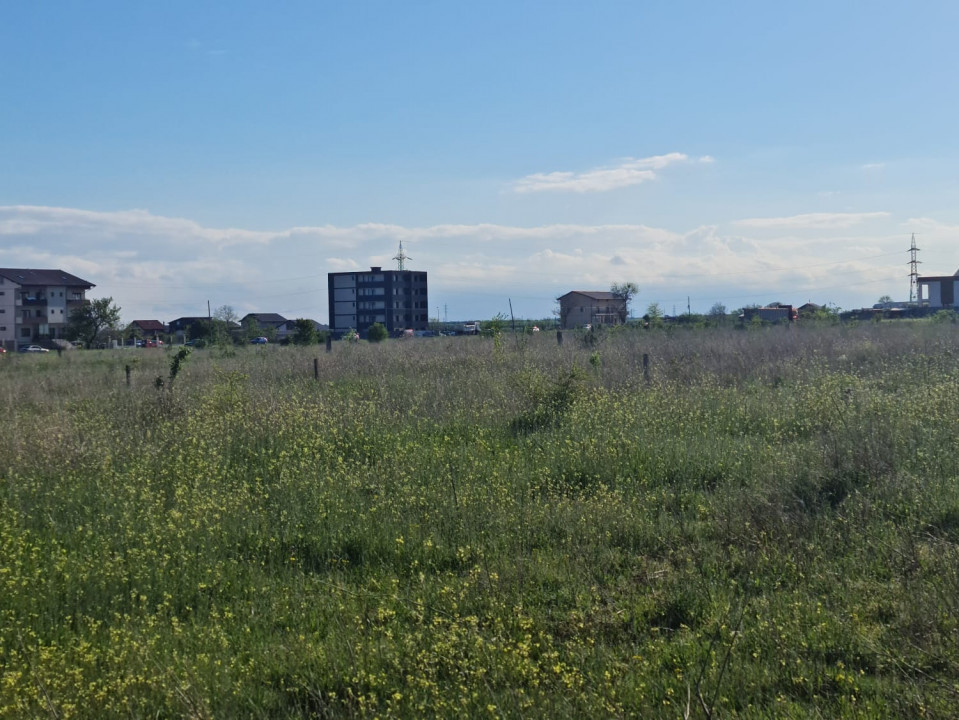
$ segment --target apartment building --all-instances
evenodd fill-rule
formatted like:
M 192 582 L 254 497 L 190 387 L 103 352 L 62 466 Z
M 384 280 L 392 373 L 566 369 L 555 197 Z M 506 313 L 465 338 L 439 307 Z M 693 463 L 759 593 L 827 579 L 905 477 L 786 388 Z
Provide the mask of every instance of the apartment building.
M 63 338 L 69 317 L 73 309 L 86 301 L 85 293 L 96 285 L 58 269 L 30 269 L 0 268 L 0 345 L 15 346 Z
M 384 270 L 380 267 L 371 267 L 369 272 L 349 272 L 329 273 L 328 278 L 330 328 L 335 337 L 353 328 L 363 337 L 373 323 L 382 323 L 391 335 L 406 329 L 425 330 L 428 326 L 428 314 L 427 273 L 407 270 Z

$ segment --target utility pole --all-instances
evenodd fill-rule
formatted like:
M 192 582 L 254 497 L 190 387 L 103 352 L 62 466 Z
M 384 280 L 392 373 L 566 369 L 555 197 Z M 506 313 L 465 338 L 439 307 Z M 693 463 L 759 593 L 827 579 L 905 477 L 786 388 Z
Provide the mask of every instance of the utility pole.
M 915 236 L 914 232 L 911 239 L 910 256 L 910 271 L 909 275 L 910 279 L 910 289 L 909 302 L 912 303 L 918 300 L 918 264 L 922 264 L 918 259 L 919 248 L 916 245 Z
M 403 247 L 402 241 L 400 241 L 397 255 L 393 258 L 397 263 L 397 271 L 405 271 L 405 260 L 411 260 L 411 258 L 405 254 Z

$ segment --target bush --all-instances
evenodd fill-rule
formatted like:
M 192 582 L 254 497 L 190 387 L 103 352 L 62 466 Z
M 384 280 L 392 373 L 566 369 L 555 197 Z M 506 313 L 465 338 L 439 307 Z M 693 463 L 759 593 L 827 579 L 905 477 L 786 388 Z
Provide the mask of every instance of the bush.
M 368 340 L 372 343 L 378 343 L 388 338 L 388 332 L 384 325 L 380 323 L 375 323 L 368 329 Z

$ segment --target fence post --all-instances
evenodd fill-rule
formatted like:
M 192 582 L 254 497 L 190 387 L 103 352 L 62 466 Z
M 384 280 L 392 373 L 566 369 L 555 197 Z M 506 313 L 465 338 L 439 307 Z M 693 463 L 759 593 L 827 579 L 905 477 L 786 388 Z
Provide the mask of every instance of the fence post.
M 558 330 L 557 333 L 557 342 L 558 346 L 562 346 L 563 344 L 563 338 L 562 331 Z
M 126 365 L 125 368 L 126 385 L 129 387 L 131 383 L 131 369 L 130 365 Z
M 319 363 L 318 358 L 314 358 L 313 363 L 314 379 L 317 380 L 319 379 Z
M 646 352 L 645 352 L 643 355 L 643 372 L 644 380 L 648 385 L 650 382 L 649 356 Z
M 332 337 L 329 333 L 326 338 L 326 352 L 328 353 L 332 352 Z

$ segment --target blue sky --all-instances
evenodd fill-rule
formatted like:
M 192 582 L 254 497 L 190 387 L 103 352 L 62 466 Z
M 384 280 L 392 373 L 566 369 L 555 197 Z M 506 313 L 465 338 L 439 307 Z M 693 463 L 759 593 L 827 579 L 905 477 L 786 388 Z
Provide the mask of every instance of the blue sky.
M 521 317 L 549 317 L 556 297 L 571 289 L 605 289 L 630 279 L 641 287 L 635 310 L 657 301 L 666 309 L 705 311 L 714 304 L 823 301 L 856 308 L 887 294 L 906 299 L 909 236 L 916 231 L 923 273 L 952 274 L 959 265 L 959 179 L 956 135 L 959 4 L 952 2 L 407 2 L 59 2 L 0 4 L 0 267 L 59 267 L 96 283 L 95 296 L 111 295 L 129 320 L 204 314 L 207 304 L 326 320 L 326 272 L 390 264 L 402 239 L 415 269 L 429 271 L 431 313 L 464 320 L 514 309 Z

